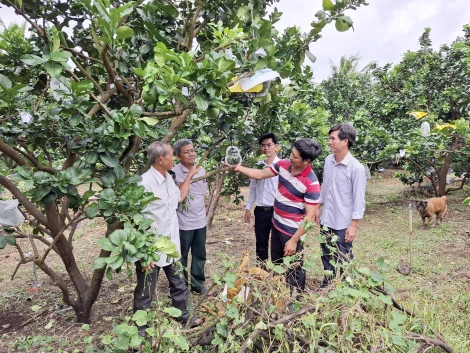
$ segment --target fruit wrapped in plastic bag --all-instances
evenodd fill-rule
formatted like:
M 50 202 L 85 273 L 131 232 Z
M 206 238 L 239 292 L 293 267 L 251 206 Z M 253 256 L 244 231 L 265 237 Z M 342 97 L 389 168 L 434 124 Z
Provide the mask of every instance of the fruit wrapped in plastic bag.
M 227 165 L 232 166 L 240 165 L 242 162 L 242 157 L 241 157 L 239 149 L 235 146 L 229 146 L 226 151 L 225 162 Z

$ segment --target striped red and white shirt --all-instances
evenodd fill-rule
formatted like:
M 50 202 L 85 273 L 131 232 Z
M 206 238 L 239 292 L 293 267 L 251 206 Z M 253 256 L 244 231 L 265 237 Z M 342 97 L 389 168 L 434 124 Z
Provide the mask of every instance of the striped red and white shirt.
M 295 175 L 291 175 L 291 164 L 289 160 L 281 160 L 270 166 L 271 171 L 279 176 L 278 188 L 275 200 L 274 207 L 273 224 L 275 228 L 286 235 L 291 236 L 296 232 L 304 218 L 305 212 L 305 205 L 317 205 L 320 194 L 320 185 L 317 177 L 310 164 L 301 172 Z

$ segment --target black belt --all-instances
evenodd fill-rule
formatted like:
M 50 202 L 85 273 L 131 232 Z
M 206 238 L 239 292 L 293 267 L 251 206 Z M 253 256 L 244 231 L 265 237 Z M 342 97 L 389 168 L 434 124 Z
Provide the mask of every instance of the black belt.
M 263 211 L 268 212 L 272 212 L 274 208 L 275 207 L 270 206 L 272 207 L 259 206 L 257 206 L 255 207 Z

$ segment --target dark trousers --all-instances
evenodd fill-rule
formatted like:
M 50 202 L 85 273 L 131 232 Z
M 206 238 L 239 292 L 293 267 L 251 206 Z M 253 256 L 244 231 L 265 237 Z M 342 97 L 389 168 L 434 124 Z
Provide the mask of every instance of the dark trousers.
M 326 229 L 321 225 L 320 227 L 322 236 L 323 234 L 327 242 L 320 244 L 323 254 L 321 258 L 324 270 L 327 270 L 333 272 L 329 275 L 325 275 L 321 286 L 327 286 L 332 279 L 336 276 L 336 268 L 338 263 L 342 264 L 343 263 L 352 260 L 354 257 L 352 251 L 352 242 L 349 243 L 345 241 L 346 231 L 348 229 L 336 230 L 330 228 Z M 333 245 L 332 238 L 333 234 L 337 234 L 338 238 L 337 242 Z M 334 260 L 335 264 L 330 263 Z M 342 267 L 340 271 L 342 273 Z
M 254 211 L 255 221 L 254 226 L 256 241 L 256 252 L 257 260 L 264 262 L 268 260 L 269 238 L 272 227 L 273 207 L 260 207 L 256 206 Z
M 271 243 L 271 261 L 276 264 L 282 264 L 284 256 L 284 249 L 285 245 L 291 238 L 291 237 L 282 233 L 274 227 L 272 228 Z M 300 290 L 304 290 L 305 286 L 306 275 L 306 271 L 302 269 L 303 263 L 303 256 L 301 253 L 299 261 L 295 268 L 289 269 L 286 275 L 286 280 L 289 285 L 296 288 Z M 303 252 L 303 244 L 300 240 L 297 244 L 296 255 Z
M 141 310 L 145 310 L 151 307 L 152 296 L 155 290 L 158 278 L 160 267 L 156 266 L 150 271 L 146 272 L 142 270 L 141 262 L 137 260 L 136 264 L 137 284 L 134 293 L 133 311 Z M 162 268 L 169 282 L 170 290 L 170 294 L 172 301 L 172 306 L 182 311 L 182 316 L 177 319 L 185 321 L 189 315 L 187 310 L 188 298 L 188 294 L 187 287 L 182 278 L 181 271 L 177 268 L 178 264 L 174 263 Z
M 206 239 L 207 233 L 206 226 L 202 228 L 193 230 L 180 230 L 181 256 L 181 262 L 183 266 L 185 284 L 188 285 L 188 257 L 190 249 L 192 259 L 190 268 L 191 268 L 190 272 L 191 278 L 190 284 L 193 291 L 201 291 L 205 280 L 204 270 L 206 259 Z

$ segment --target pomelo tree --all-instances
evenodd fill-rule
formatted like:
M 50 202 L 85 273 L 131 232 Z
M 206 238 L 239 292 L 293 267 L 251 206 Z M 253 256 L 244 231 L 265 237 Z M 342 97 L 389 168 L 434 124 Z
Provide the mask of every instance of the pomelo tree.
M 150 262 L 156 249 L 171 254 L 175 251 L 168 242 L 149 232 L 149 223 L 140 212 L 153 198 L 136 185 L 140 178 L 134 174 L 145 168 L 145 147 L 153 140 L 172 141 L 174 137 L 191 136 L 201 152 L 207 152 L 207 171 L 214 172 L 223 154 L 223 141 L 237 142 L 241 146 L 259 132 L 255 126 L 261 117 L 250 118 L 255 107 L 261 109 L 270 96 L 277 94 L 275 83 L 264 99 L 257 101 L 243 94 L 233 97 L 228 89 L 235 77 L 265 68 L 276 70 L 284 79 L 301 73 L 305 58 L 316 59 L 309 51 L 309 44 L 319 39 L 321 31 L 328 23 L 334 23 L 338 31 L 347 31 L 353 23 L 344 11 L 366 4 L 364 0 L 340 1 L 323 1 L 323 9 L 316 13 L 309 32 L 303 35 L 298 27 L 289 27 L 281 34 L 273 27 L 282 14 L 273 7 L 276 1 L 199 1 L 53 0 L 43 1 L 1 0 L 2 7 L 9 6 L 25 21 L 27 27 L 13 26 L 4 29 L 0 36 L 0 148 L 2 168 L 0 183 L 9 193 L 6 198 L 15 197 L 20 203 L 28 226 L 6 229 L 11 235 L 0 234 L 0 246 L 16 245 L 24 263 L 32 261 L 60 288 L 65 303 L 73 307 L 79 322 L 90 322 L 91 309 L 98 296 L 105 273 L 109 275 L 136 256 Z M 99 241 L 102 253 L 93 263 L 94 271 L 89 280 L 79 268 L 73 246 L 75 229 L 81 220 L 102 217 L 107 223 L 107 231 Z M 44 252 L 35 251 L 33 258 L 25 258 L 17 238 L 29 238 L 33 244 L 40 242 L 47 246 Z M 48 254 L 52 251 L 59 255 L 70 283 L 48 265 Z

